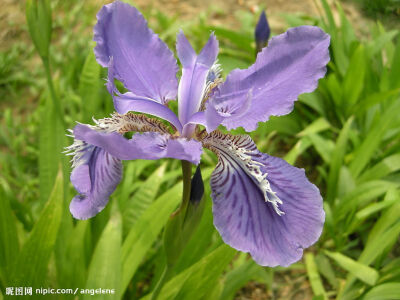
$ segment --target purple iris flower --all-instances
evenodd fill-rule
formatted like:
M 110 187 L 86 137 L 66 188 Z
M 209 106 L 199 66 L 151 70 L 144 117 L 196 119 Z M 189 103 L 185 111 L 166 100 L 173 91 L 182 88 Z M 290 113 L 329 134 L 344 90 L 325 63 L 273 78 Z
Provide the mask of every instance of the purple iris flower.
M 313 91 L 317 86 L 318 80 L 325 75 L 329 56 L 328 48 L 330 39 L 319 27 L 303 26 L 290 29 L 285 33 L 271 39 L 268 47 L 258 54 L 256 62 L 246 70 L 232 70 L 224 83 L 220 76 L 220 67 L 217 62 L 218 42 L 213 33 L 200 53 L 196 54 L 182 31 L 177 36 L 177 55 L 182 65 L 182 75 L 178 84 L 177 76 L 178 66 L 173 54 L 150 28 L 139 11 L 130 5 L 117 1 L 102 7 L 97 16 L 97 23 L 94 29 L 95 53 L 98 64 L 108 68 L 107 88 L 113 99 L 116 112 L 111 117 L 95 121 L 94 125 L 77 124 L 72 132 L 75 142 L 68 148 L 73 157 L 73 168 L 71 180 L 79 194 L 74 197 L 70 205 L 70 211 L 76 219 L 85 219 L 93 217 L 103 209 L 123 176 L 121 160 L 173 158 L 199 164 L 203 147 L 210 149 L 218 156 L 218 163 L 210 179 L 212 192 L 214 223 L 224 242 L 241 251 L 249 252 L 258 264 L 266 266 L 287 266 L 301 258 L 303 250 L 317 241 L 322 231 L 325 216 L 320 193 L 317 187 L 307 180 L 304 170 L 293 167 L 283 160 L 260 152 L 249 136 L 225 134 L 215 129 L 221 124 L 228 129 L 242 127 L 247 131 L 256 130 L 258 122 L 266 122 L 270 116 L 278 116 L 290 113 L 299 94 Z M 168 102 L 177 98 L 178 104 L 178 117 L 168 106 Z M 119 80 L 129 92 L 121 93 L 114 84 L 115 79 Z M 135 132 L 130 140 L 124 137 L 125 132 Z M 168 125 L 158 119 L 167 120 Z

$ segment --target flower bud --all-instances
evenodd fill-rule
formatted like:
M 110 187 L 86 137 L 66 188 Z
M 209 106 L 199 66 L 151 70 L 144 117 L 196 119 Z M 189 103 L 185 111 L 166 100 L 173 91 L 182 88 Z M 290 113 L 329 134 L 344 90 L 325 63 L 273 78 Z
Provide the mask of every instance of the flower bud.
M 255 29 L 256 50 L 256 53 L 260 52 L 267 44 L 270 36 L 270 29 L 266 16 L 265 11 L 262 11 Z
M 48 59 L 49 49 L 51 37 L 52 25 L 51 8 L 49 0 L 26 0 L 26 16 L 28 27 L 29 32 L 32 39 L 35 47 L 39 54 L 43 60 Z

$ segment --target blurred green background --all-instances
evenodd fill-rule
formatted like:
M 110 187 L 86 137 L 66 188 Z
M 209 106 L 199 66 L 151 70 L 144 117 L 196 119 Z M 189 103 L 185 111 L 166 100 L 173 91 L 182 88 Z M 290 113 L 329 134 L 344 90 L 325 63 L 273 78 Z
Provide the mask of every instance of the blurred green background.
M 398 0 L 310 1 L 145 1 L 129 2 L 137 6 L 148 19 L 150 26 L 173 50 L 177 31 L 182 28 L 198 51 L 213 30 L 221 43 L 219 59 L 225 75 L 235 67 L 245 68 L 254 62 L 254 28 L 261 10 L 266 9 L 273 35 L 282 33 L 289 27 L 307 24 L 318 25 L 331 35 L 331 61 L 326 75 L 315 92 L 301 95 L 290 115 L 272 119 L 250 134 L 261 151 L 284 158 L 296 166 L 305 168 L 308 176 L 320 189 L 324 199 L 326 222 L 320 241 L 306 251 L 302 260 L 287 268 L 267 268 L 256 265 L 247 254 L 237 252 L 223 244 L 212 224 L 211 201 L 208 180 L 217 159 L 210 151 L 205 153 L 201 164 L 206 190 L 204 199 L 206 207 L 201 223 L 174 269 L 174 275 L 161 292 L 160 299 L 369 299 L 400 299 L 400 44 L 399 31 L 400 5 Z M 92 36 L 95 14 L 106 1 L 29 1 L 43 8 L 44 15 L 30 15 L 30 31 L 43 27 L 46 34 L 36 37 L 36 49 L 29 35 L 24 1 L 2 0 L 0 19 L 0 299 L 15 298 L 6 296 L 6 287 L 61 288 L 107 288 L 117 290 L 115 295 L 32 295 L 37 298 L 63 299 L 146 299 L 162 273 L 163 259 L 161 236 L 164 225 L 180 201 L 182 185 L 179 161 L 170 160 L 125 162 L 124 177 L 106 209 L 92 220 L 73 221 L 68 209 L 69 202 L 76 193 L 69 182 L 69 158 L 60 152 L 73 141 L 64 135 L 76 122 L 91 123 L 91 117 L 105 118 L 113 111 L 112 101 L 104 86 L 106 73 L 94 60 Z

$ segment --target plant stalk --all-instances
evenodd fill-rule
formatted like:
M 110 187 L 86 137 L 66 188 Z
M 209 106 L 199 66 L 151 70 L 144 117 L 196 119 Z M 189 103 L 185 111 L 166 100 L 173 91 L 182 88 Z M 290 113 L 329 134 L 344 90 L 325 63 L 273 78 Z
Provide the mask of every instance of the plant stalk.
M 64 129 L 65 127 L 65 123 L 63 113 L 61 107 L 60 102 L 56 93 L 55 90 L 51 74 L 50 64 L 49 62 L 49 58 L 45 57 L 42 57 L 43 64 L 45 69 L 47 82 L 50 92 L 51 97 L 57 113 L 63 126 Z
M 183 186 L 182 201 L 180 206 L 174 213 L 177 218 L 181 218 L 181 223 L 182 225 L 186 214 L 187 208 L 189 204 L 191 192 L 191 184 L 192 166 L 190 162 L 182 160 L 181 163 L 182 167 L 183 181 Z M 161 291 L 163 286 L 169 278 L 172 273 L 172 270 L 174 266 L 174 263 L 167 263 L 162 274 L 155 287 L 151 295 L 151 300 L 156 300 L 158 296 Z

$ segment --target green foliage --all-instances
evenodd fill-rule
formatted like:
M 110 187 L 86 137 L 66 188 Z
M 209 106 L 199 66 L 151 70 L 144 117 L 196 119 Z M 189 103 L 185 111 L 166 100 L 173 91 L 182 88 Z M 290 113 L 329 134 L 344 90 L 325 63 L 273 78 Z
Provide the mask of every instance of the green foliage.
M 269 295 L 279 299 L 280 291 L 289 284 L 275 279 L 290 278 L 291 290 L 299 280 L 315 295 L 314 299 L 400 299 L 400 266 L 398 237 L 400 233 L 400 85 L 400 38 L 397 30 L 386 30 L 379 22 L 372 27 L 367 38 L 359 38 L 340 5 L 336 3 L 337 19 L 327 0 L 320 0 L 324 10 L 321 18 L 286 16 L 289 25 L 311 24 L 321 26 L 331 37 L 331 60 L 326 77 L 320 80 L 318 89 L 314 93 L 301 95 L 291 115 L 272 119 L 266 124 L 262 124 L 252 135 L 261 150 L 277 156 L 284 156 L 288 162 L 306 168 L 307 175 L 320 189 L 323 196 L 326 219 L 323 235 L 317 244 L 305 253 L 304 260 L 289 268 L 264 268 L 255 264 L 246 254 L 235 255 L 236 251 L 223 244 L 213 225 L 209 178 L 215 164 L 213 154 L 206 151 L 203 156 L 202 172 L 205 185 L 204 212 L 190 240 L 182 242 L 182 251 L 168 274 L 159 299 L 233 299 L 238 291 L 252 281 L 263 285 Z M 104 211 L 90 221 L 73 221 L 68 211 L 68 203 L 75 192 L 69 184 L 69 163 L 61 153 L 66 144 L 65 129 L 73 127 L 75 121 L 90 122 L 91 117 L 105 117 L 113 111 L 112 102 L 104 86 L 105 71 L 96 63 L 88 30 L 93 25 L 96 7 L 90 8 L 78 3 L 54 2 L 53 11 L 60 16 L 52 21 L 49 1 L 31 0 L 26 3 L 28 28 L 35 48 L 43 59 L 44 66 L 37 64 L 31 74 L 17 69 L 21 57 L 34 61 L 31 47 L 14 46 L 0 55 L 0 86 L 4 95 L 10 95 L 13 107 L 1 110 L 0 151 L 0 289 L 4 295 L 6 286 L 47 286 L 57 288 L 108 288 L 117 290 L 109 299 L 148 299 L 161 276 L 165 262 L 161 236 L 171 214 L 179 205 L 182 195 L 180 161 L 137 161 L 125 163 L 124 178 Z M 221 49 L 219 59 L 225 75 L 235 67 L 245 68 L 254 62 L 253 29 L 258 15 L 243 12 L 240 16 L 242 28 L 234 30 L 225 26 L 210 27 L 204 14 L 183 24 L 177 17 L 171 18 L 156 10 L 145 12 L 152 27 L 174 49 L 176 33 L 182 27 L 198 51 L 204 43 L 212 29 L 219 38 Z M 50 53 L 51 27 L 64 34 L 61 38 L 54 35 Z M 367 5 L 381 5 L 388 1 L 368 1 Z M 73 295 L 58 295 L 60 299 L 74 299 Z
M 35 288 L 44 286 L 46 282 L 48 265 L 56 240 L 63 212 L 62 206 L 63 188 L 63 180 L 61 171 L 59 171 L 53 190 L 48 201 L 28 238 L 23 245 L 15 261 L 10 267 L 10 277 L 6 282 L 6 286 L 31 286 Z

